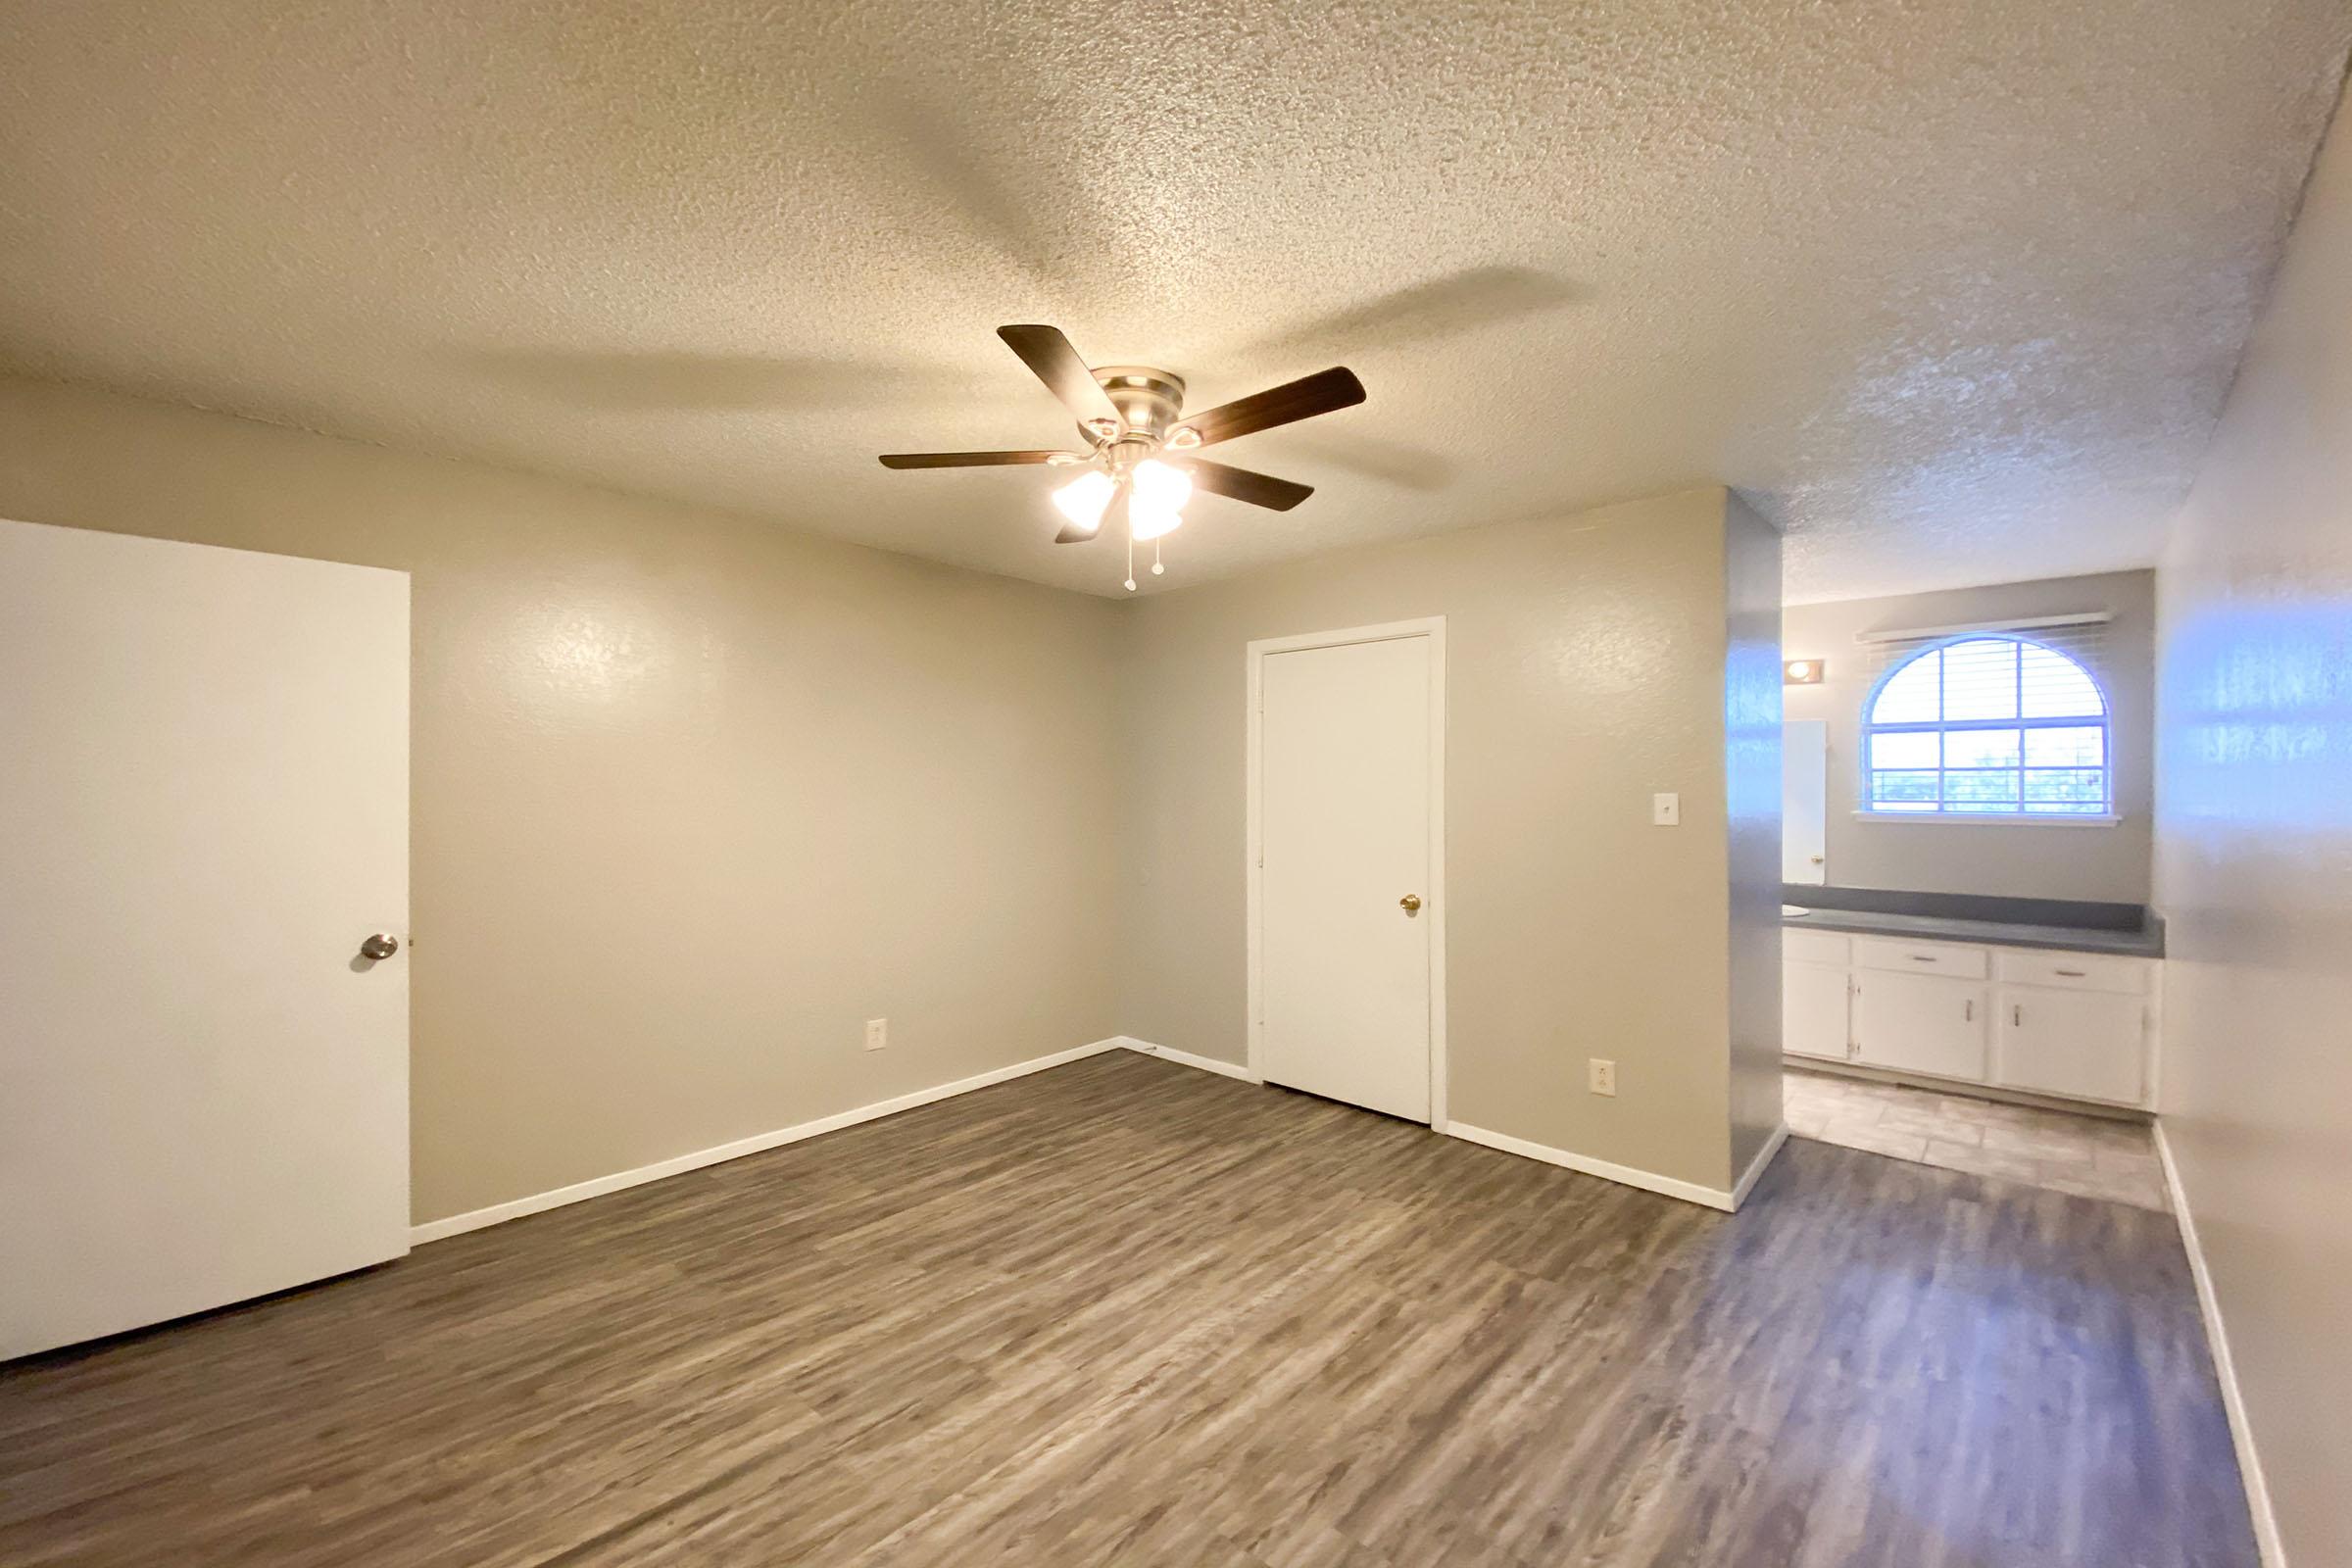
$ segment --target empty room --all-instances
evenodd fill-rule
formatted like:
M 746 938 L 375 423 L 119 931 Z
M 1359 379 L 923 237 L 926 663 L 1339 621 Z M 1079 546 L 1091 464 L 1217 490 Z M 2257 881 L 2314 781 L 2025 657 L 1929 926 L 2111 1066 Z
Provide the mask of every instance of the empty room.
M 2345 0 L 1069 6 L 0 0 L 0 1563 L 9 1568 L 2338 1568 L 2352 1548 L 2352 156 Z

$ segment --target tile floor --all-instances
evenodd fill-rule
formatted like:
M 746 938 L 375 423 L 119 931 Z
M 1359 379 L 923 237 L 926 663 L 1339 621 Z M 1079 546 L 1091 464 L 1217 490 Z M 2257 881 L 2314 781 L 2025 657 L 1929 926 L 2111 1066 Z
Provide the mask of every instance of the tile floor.
M 2145 1124 L 2047 1110 L 1792 1068 L 1785 1072 L 1785 1114 L 1791 1134 L 1903 1159 L 2169 1212 L 2166 1187 L 2149 1129 Z

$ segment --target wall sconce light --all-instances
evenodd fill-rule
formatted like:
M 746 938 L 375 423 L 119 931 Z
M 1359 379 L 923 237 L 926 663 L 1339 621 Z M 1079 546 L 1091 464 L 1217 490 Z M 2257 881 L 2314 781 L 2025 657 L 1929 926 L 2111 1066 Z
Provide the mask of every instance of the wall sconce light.
M 1808 685 L 1822 683 L 1826 667 L 1824 662 L 1817 660 L 1793 660 L 1784 662 L 1784 685 Z

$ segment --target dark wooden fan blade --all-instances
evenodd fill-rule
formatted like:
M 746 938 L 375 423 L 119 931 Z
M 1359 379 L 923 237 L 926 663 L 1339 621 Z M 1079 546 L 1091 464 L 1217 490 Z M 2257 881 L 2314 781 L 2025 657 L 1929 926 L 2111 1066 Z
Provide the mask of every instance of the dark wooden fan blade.
M 1063 332 L 1052 326 L 1039 324 L 1001 325 L 999 335 L 1079 420 L 1102 418 L 1117 422 L 1120 416 Z
M 1178 460 L 1176 465 L 1191 474 L 1197 488 L 1279 512 L 1292 509 L 1313 493 L 1311 486 L 1205 460 Z
M 1182 423 L 1198 431 L 1203 446 L 1363 403 L 1367 392 L 1351 369 L 1334 368 L 1183 418 Z
M 971 452 L 890 454 L 881 455 L 879 460 L 884 466 L 899 469 L 1044 464 L 1061 453 L 1044 450 L 1006 450 Z

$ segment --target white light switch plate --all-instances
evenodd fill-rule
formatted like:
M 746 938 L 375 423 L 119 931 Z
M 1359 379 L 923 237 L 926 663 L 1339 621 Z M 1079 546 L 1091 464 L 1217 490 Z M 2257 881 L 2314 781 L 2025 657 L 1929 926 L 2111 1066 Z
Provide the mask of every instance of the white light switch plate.
M 1659 793 L 1652 796 L 1652 825 L 1671 826 L 1680 824 L 1679 793 Z
M 887 1046 L 888 1020 L 884 1017 L 865 1021 L 863 1049 L 867 1051 L 879 1051 Z

